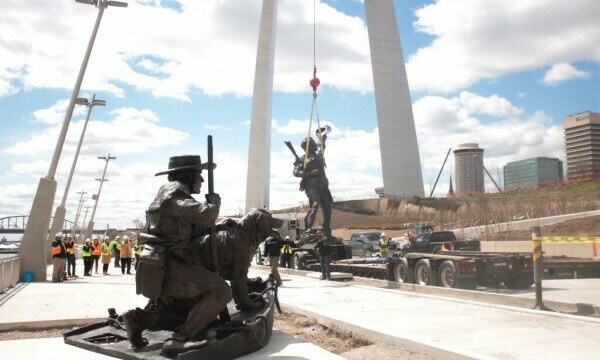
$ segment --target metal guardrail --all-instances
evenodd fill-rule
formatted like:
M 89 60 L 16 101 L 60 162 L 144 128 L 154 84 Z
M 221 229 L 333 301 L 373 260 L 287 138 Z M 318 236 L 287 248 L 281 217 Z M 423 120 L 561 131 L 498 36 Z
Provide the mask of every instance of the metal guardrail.
M 15 256 L 0 259 L 0 293 L 4 293 L 7 289 L 15 285 L 19 281 L 20 271 L 20 266 L 21 256 L 17 254 L 13 255 Z

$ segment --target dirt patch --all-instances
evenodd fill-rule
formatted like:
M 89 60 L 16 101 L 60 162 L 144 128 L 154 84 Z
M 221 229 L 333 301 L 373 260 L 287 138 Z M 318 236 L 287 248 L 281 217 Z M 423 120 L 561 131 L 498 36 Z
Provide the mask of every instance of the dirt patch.
M 276 313 L 274 327 L 286 333 L 316 345 L 326 350 L 339 355 L 346 359 L 353 360 L 362 360 L 373 359 L 384 360 L 405 359 L 428 360 L 433 359 L 426 355 L 412 352 L 400 346 L 396 346 L 378 342 L 374 342 L 356 335 L 351 332 L 345 331 L 340 329 L 335 326 L 326 326 L 319 323 L 314 319 L 297 314 L 286 312 L 280 314 Z
M 27 331 L 14 331 L 0 332 L 0 341 L 13 340 L 35 339 L 46 338 L 51 338 L 62 337 L 64 333 L 69 330 L 63 329 L 45 329 L 47 330 Z
M 542 236 L 596 236 L 596 234 L 600 233 L 600 216 L 591 216 L 589 217 L 579 218 L 565 221 L 555 224 L 541 227 L 541 232 Z M 489 240 L 531 240 L 531 230 L 527 229 L 522 230 L 515 230 L 508 232 L 498 232 L 491 235 Z

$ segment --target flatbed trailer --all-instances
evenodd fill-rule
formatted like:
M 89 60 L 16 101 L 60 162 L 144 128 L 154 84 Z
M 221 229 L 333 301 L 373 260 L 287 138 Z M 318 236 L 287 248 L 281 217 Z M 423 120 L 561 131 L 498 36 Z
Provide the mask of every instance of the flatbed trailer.
M 533 278 L 531 254 L 480 252 L 444 252 L 434 254 L 426 253 L 408 253 L 401 257 L 390 257 L 386 259 L 373 258 L 369 259 L 348 259 L 331 262 L 331 271 L 350 273 L 354 276 L 364 277 L 422 285 L 475 290 L 477 286 L 498 285 L 503 282 L 510 288 L 525 288 L 533 285 Z M 304 262 L 301 267 L 313 271 L 320 271 L 320 265 L 315 257 Z

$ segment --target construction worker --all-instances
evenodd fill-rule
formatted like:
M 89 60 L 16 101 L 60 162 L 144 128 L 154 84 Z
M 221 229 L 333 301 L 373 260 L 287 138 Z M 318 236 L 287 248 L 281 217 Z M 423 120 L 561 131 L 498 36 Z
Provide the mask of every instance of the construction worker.
M 116 236 L 116 238 L 110 243 L 111 245 L 112 253 L 115 260 L 114 261 L 114 266 L 118 268 L 120 268 L 120 257 L 121 243 L 120 236 Z
M 111 261 L 111 252 L 112 254 L 110 243 L 110 237 L 106 236 L 105 235 L 101 248 L 101 255 L 103 266 L 103 274 L 105 275 L 109 275 L 108 272 L 109 265 Z
M 102 245 L 99 238 L 96 236 L 93 241 L 92 245 L 93 249 L 91 257 L 90 273 L 92 269 L 93 266 L 96 274 L 98 274 L 98 266 L 99 260 L 101 253 L 101 249 Z
M 289 236 L 286 236 L 283 243 L 280 256 L 280 266 L 283 268 L 290 268 L 292 255 L 293 251 L 293 245 L 294 245 L 293 241 L 291 241 Z
M 75 250 L 76 250 L 73 237 L 71 234 L 67 234 L 66 239 L 65 246 L 67 253 L 67 274 L 69 278 L 73 278 L 77 277 L 75 271 L 76 261 L 76 257 Z
M 53 265 L 52 282 L 62 282 L 66 278 L 65 273 L 65 266 L 67 255 L 66 247 L 63 242 L 63 233 L 57 233 L 54 240 L 51 245 L 52 247 Z
M 389 240 L 385 233 L 383 233 L 385 232 L 381 233 L 379 242 L 381 258 L 384 259 L 388 257 L 389 255 Z
M 92 244 L 91 238 L 87 238 L 85 244 L 82 248 L 82 256 L 84 264 L 84 276 L 92 276 L 91 273 L 91 257 L 93 249 Z
M 283 242 L 277 231 L 272 230 L 270 235 L 265 241 L 265 254 L 269 257 L 271 270 L 271 274 L 276 279 L 277 286 L 282 286 L 282 281 L 278 269 L 279 263 L 279 259 Z
M 131 274 L 131 263 L 133 256 L 133 249 L 129 238 L 126 234 L 123 238 L 123 244 L 121 245 L 120 254 L 121 270 L 122 274 L 125 274 L 125 269 L 127 269 L 127 274 Z

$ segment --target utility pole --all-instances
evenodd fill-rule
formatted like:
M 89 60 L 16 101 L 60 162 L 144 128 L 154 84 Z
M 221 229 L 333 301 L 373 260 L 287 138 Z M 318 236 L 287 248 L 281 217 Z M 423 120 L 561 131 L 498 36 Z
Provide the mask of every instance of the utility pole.
M 65 206 L 78 158 L 92 110 L 94 106 L 105 106 L 107 101 L 96 99 L 94 94 L 91 100 L 84 98 L 76 98 L 75 103 L 79 105 L 84 105 L 88 107 L 87 117 L 86 117 L 72 164 L 70 172 L 65 189 L 61 204 L 60 206 L 56 208 L 54 219 L 51 226 L 48 241 L 51 243 L 54 239 L 54 234 L 62 230 L 64 221 L 65 220 L 66 210 Z M 51 254 L 48 254 L 50 263 L 51 260 Z
M 81 194 L 79 201 L 78 207 L 74 221 L 74 225 L 75 229 L 73 229 L 72 234 L 73 235 L 75 235 L 75 233 L 78 229 L 78 225 L 79 217 L 80 216 L 83 205 L 83 202 L 87 201 L 83 199 L 84 194 L 86 194 L 88 193 L 82 190 L 81 192 L 77 192 L 77 194 Z
M 92 196 L 95 202 L 91 216 L 87 227 L 85 233 L 86 238 L 91 237 L 92 231 L 93 233 L 94 219 L 95 215 L 100 195 L 103 183 L 109 179 L 105 179 L 105 176 L 109 161 L 117 158 L 112 156 L 111 158 L 110 153 L 105 157 L 98 157 L 98 159 L 105 160 L 106 162 L 104 170 L 101 179 L 96 179 L 96 181 L 100 181 L 100 185 L 99 187 L 98 194 Z
M 85 210 L 84 216 L 81 224 L 79 233 L 78 238 L 78 243 L 85 243 L 86 236 L 84 236 L 83 228 L 85 224 L 85 219 L 86 221 L 88 211 L 90 208 L 90 206 L 87 206 Z

